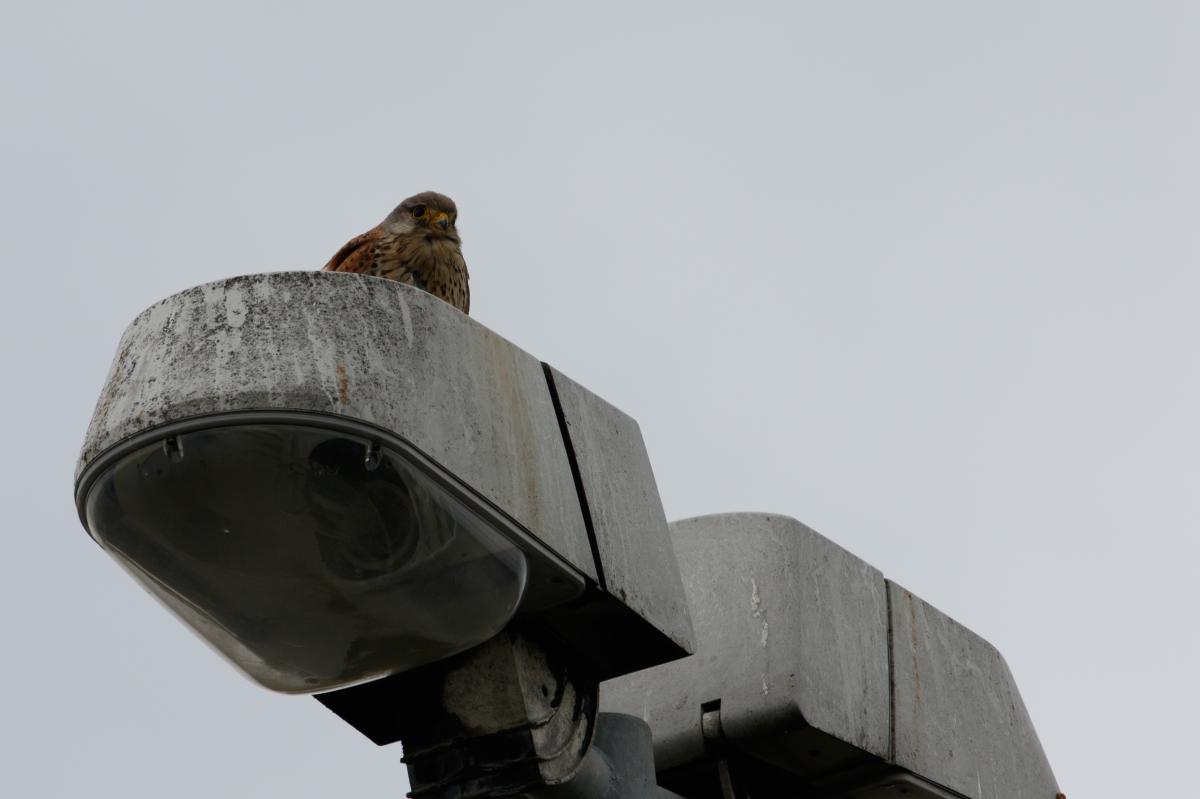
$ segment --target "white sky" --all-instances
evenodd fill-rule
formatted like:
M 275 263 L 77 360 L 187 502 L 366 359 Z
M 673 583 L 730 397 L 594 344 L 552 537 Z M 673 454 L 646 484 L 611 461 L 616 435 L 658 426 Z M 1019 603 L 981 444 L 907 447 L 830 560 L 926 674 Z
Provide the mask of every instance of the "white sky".
M 0 567 L 4 638 L 0 793 L 26 797 L 399 797 L 405 784 L 397 746 L 378 750 L 310 699 L 272 695 L 243 679 L 158 606 L 85 536 L 71 504 L 73 462 L 121 330 L 145 305 L 197 283 L 248 272 L 315 268 L 409 193 L 434 187 L 459 201 L 476 318 L 609 399 L 641 421 L 669 518 L 729 510 L 773 510 L 805 521 L 992 641 L 1007 656 L 1059 780 L 1070 797 L 1178 796 L 1193 784 L 1200 663 L 1196 626 L 1200 251 L 1200 6 L 1190 2 L 1003 2 L 595 4 L 586 14 L 563 3 L 31 3 L 0 8 L 0 254 L 9 274 L 0 301 L 9 457 L 3 461 L 8 553 Z

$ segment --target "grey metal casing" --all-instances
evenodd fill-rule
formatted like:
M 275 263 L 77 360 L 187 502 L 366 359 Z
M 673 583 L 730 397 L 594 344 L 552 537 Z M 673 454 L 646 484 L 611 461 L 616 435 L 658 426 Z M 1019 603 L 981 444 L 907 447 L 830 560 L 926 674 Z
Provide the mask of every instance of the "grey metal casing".
M 241 277 L 202 285 L 164 299 L 138 316 L 125 332 L 89 429 L 76 475 L 103 448 L 161 424 L 188 418 L 240 411 L 289 410 L 349 417 L 396 433 L 455 474 L 591 578 L 596 578 L 585 526 L 540 362 L 435 297 L 393 282 L 359 276 L 318 273 L 279 273 Z
M 649 619 L 680 647 L 690 649 L 693 632 L 669 529 L 640 430 L 634 419 L 550 366 L 546 369 L 560 406 L 567 441 L 576 464 L 586 517 L 594 536 L 598 566 L 606 591 L 632 610 Z
M 609 559 L 605 575 L 596 561 L 567 441 L 544 363 L 434 296 L 401 283 L 360 275 L 314 272 L 286 272 L 236 277 L 195 287 L 162 300 L 139 315 L 125 331 L 92 418 L 76 470 L 76 479 L 106 450 L 164 425 L 196 418 L 266 411 L 302 412 L 363 422 L 404 439 L 526 530 L 592 583 L 620 586 L 622 597 L 595 590 L 589 596 L 605 600 L 604 620 L 629 625 L 659 643 L 656 662 L 688 653 L 690 630 L 667 527 L 639 522 L 662 512 L 640 435 L 633 426 L 640 463 L 631 466 L 648 487 L 626 482 L 627 500 L 616 494 L 606 498 L 643 509 L 640 518 L 604 527 L 607 548 L 627 547 L 655 557 L 654 571 L 620 571 L 629 564 Z M 628 430 L 588 432 L 586 464 L 613 445 L 624 459 L 631 451 Z M 580 387 L 570 389 L 569 409 L 603 402 Z M 673 574 L 677 591 L 649 581 L 662 573 Z M 667 610 L 636 601 L 642 596 L 661 601 Z
M 658 766 L 665 770 L 702 758 L 706 750 L 699 723 L 702 705 L 719 700 L 722 726 L 727 737 L 737 741 L 751 740 L 776 729 L 801 730 L 807 721 L 851 746 L 882 757 L 887 754 L 889 732 L 886 597 L 881 573 L 791 518 L 756 514 L 730 514 L 683 520 L 671 525 L 696 635 L 695 656 L 603 684 L 603 709 L 645 717 L 654 731 Z M 770 760 L 804 762 L 811 747 L 797 735 L 784 740 L 763 739 Z
M 894 739 L 894 763 L 969 797 L 1053 797 L 1057 791 L 1055 779 L 1011 673 L 1001 653 L 987 641 L 895 583 L 887 581 L 892 611 Z
M 652 726 L 659 772 L 688 768 L 711 757 L 712 740 L 706 741 L 701 726 L 702 708 L 719 707 L 721 732 L 728 745 L 812 785 L 824 785 L 822 796 L 866 797 L 889 796 L 902 784 L 910 796 L 964 796 L 973 799 L 1055 799 L 1056 783 L 1006 666 L 996 650 L 978 636 L 886 580 L 879 571 L 796 520 L 780 516 L 745 513 L 692 518 L 670 525 L 695 628 L 696 652 L 692 657 L 611 680 L 602 685 L 601 709 L 640 716 Z M 900 769 L 920 778 L 912 782 Z

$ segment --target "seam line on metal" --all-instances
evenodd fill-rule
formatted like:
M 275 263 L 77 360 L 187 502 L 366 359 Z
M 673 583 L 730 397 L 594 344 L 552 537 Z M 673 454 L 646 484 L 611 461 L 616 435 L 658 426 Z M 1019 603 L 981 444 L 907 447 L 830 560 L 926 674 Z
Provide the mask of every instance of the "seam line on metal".
M 886 612 L 886 637 L 888 680 L 888 709 L 889 713 L 888 760 L 894 764 L 896 760 L 896 683 L 894 647 L 894 616 L 892 604 L 892 594 L 890 580 L 882 578 Z
M 579 501 L 590 548 L 595 566 L 599 586 L 607 592 L 606 580 L 600 556 L 598 543 L 587 497 L 573 443 L 563 410 L 560 397 L 549 364 L 542 361 L 542 367 L 559 427 Z

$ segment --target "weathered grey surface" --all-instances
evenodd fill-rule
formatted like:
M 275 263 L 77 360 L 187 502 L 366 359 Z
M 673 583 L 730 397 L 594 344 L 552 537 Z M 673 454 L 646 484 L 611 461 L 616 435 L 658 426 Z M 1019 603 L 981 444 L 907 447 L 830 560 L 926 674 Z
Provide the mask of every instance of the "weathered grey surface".
M 636 421 L 590 391 L 551 367 L 549 371 L 556 387 L 568 433 L 568 445 L 573 448 L 597 544 L 600 568 L 608 592 L 655 626 L 685 650 L 692 651 L 693 637 L 691 621 L 670 533 L 644 442 Z
M 903 588 L 889 581 L 894 668 L 895 764 L 974 799 L 1053 799 L 1058 789 L 1050 767 L 1004 658 L 992 645 Z
M 722 738 L 737 750 L 773 764 L 802 779 L 819 781 L 841 799 L 866 799 L 897 795 L 983 799 L 1055 799 L 1056 782 L 1003 657 L 986 641 L 886 579 L 875 569 L 793 519 L 759 514 L 734 514 L 685 520 L 670 525 L 696 633 L 695 656 L 608 681 L 601 688 L 601 709 L 641 716 L 654 730 L 657 767 L 662 771 L 709 758 L 701 726 L 701 707 L 718 699 Z
M 880 572 L 792 518 L 759 514 L 733 514 L 695 518 L 671 524 L 671 529 L 695 629 L 695 656 L 609 681 L 602 688 L 602 709 L 644 717 L 655 733 L 657 767 L 665 769 L 704 757 L 704 745 L 700 728 L 701 704 L 721 699 L 720 717 L 726 736 L 740 747 L 785 767 L 812 760 L 804 735 L 783 735 L 810 726 L 857 749 L 886 758 L 889 744 L 889 698 L 884 581 Z
M 171 296 L 143 312 L 126 330 L 90 426 L 79 464 L 80 470 L 104 448 L 159 424 L 213 413 L 270 409 L 307 411 L 350 417 L 396 432 L 459 477 L 556 550 L 584 574 L 595 578 L 596 570 L 558 422 L 540 361 L 433 296 L 399 283 L 359 275 L 301 272 L 246 276 L 207 284 Z

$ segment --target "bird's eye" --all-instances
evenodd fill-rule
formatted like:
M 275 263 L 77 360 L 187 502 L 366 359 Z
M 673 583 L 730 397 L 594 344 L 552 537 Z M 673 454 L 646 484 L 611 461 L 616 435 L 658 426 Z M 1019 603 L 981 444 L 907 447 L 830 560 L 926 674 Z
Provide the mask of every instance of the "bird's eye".
M 423 218 L 426 214 L 427 210 L 426 206 L 422 205 L 417 205 L 412 208 L 411 211 L 412 216 L 417 219 Z

